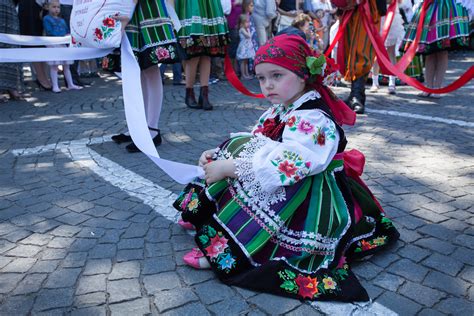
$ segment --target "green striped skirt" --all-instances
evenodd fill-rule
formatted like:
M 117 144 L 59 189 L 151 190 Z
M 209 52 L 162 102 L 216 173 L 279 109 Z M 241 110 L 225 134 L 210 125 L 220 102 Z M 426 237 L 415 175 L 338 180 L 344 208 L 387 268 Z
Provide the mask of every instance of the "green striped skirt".
M 142 70 L 159 63 L 174 63 L 179 61 L 178 47 L 177 40 L 173 26 L 165 5 L 165 0 L 139 0 L 130 22 L 126 28 L 126 33 L 130 41 L 134 53 Z
M 333 160 L 325 171 L 305 179 L 291 186 L 284 187 L 284 199 L 278 198 L 269 203 L 264 203 L 244 188 L 239 179 L 225 179 L 207 186 L 203 179 L 198 179 L 187 186 L 174 203 L 174 207 L 181 211 L 183 220 L 190 222 L 198 228 L 195 239 L 198 246 L 205 255 L 215 273 L 223 282 L 252 289 L 286 296 L 315 300 L 368 301 L 367 293 L 345 263 L 346 252 L 357 258 L 369 251 L 375 251 L 395 240 L 380 224 L 383 216 L 362 186 L 347 179 L 343 170 L 343 160 Z M 240 136 L 228 140 L 220 147 L 227 157 L 238 157 L 250 138 Z M 353 196 L 360 197 L 362 206 L 372 213 L 355 222 Z M 374 244 L 371 248 L 361 248 L 361 242 Z M 351 187 L 362 190 L 351 193 Z M 383 235 L 386 239 L 384 243 L 380 242 Z
M 228 37 L 229 32 L 226 18 L 225 18 L 221 4 L 219 0 L 176 0 L 176 10 L 182 26 L 178 33 L 179 43 L 184 48 L 188 58 L 204 55 L 211 56 L 224 56 L 226 46 L 229 42 Z

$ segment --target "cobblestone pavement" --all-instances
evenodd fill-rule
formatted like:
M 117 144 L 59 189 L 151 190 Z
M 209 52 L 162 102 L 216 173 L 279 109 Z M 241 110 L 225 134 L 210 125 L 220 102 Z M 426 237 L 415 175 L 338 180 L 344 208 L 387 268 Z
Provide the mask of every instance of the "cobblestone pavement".
M 182 186 L 175 183 L 142 154 L 128 154 L 123 146 L 111 143 L 109 135 L 126 130 L 120 84 L 117 78 L 103 73 L 91 88 L 55 94 L 28 88 L 28 102 L 11 102 L 0 106 L 0 315 L 42 314 L 107 315 L 111 314 L 220 315 L 265 315 L 269 314 L 310 315 L 326 314 L 345 315 L 388 314 L 392 312 L 404 315 L 472 315 L 474 296 L 474 138 L 473 83 L 439 100 L 417 98 L 413 89 L 400 86 L 395 97 L 382 92 L 368 96 L 368 114 L 359 116 L 356 126 L 348 129 L 349 147 L 360 149 L 366 156 L 365 178 L 401 232 L 401 241 L 391 250 L 352 266 L 374 302 L 365 306 L 339 303 L 308 303 L 221 285 L 210 271 L 196 271 L 183 265 L 182 255 L 194 246 L 192 237 L 174 223 L 177 214 L 169 208 L 169 203 Z M 266 106 L 266 102 L 241 96 L 224 81 L 210 87 L 215 110 L 210 112 L 187 109 L 183 103 L 184 88 L 166 84 L 165 103 L 161 121 L 164 143 L 158 148 L 162 157 L 194 164 L 201 151 L 215 146 L 232 131 L 247 131 Z M 474 63 L 474 53 L 453 55 L 448 74 L 450 80 Z M 348 88 L 336 88 L 337 95 L 347 96 Z M 257 92 L 256 81 L 249 86 Z

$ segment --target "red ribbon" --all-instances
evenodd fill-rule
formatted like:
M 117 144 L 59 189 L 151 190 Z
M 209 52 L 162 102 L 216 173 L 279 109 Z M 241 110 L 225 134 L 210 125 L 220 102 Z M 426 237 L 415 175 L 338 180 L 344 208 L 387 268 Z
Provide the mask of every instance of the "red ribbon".
M 230 58 L 227 52 L 226 53 L 224 61 L 224 71 L 227 78 L 233 87 L 243 94 L 251 97 L 258 98 L 264 98 L 264 94 L 256 94 L 248 90 L 242 83 L 237 76 L 235 72 Z
M 389 59 L 388 55 L 377 29 L 375 29 L 374 24 L 370 23 L 369 16 L 370 9 L 366 1 L 363 5 L 359 6 L 359 10 L 361 10 L 363 24 L 374 47 L 378 61 L 381 67 L 387 69 L 389 74 L 390 73 L 394 75 L 409 85 L 419 90 L 429 93 L 448 93 L 458 89 L 471 80 L 474 76 L 474 66 L 472 66 L 458 79 L 449 85 L 443 88 L 435 89 L 427 88 L 415 79 L 410 77 L 403 72 L 405 69 L 401 71 L 398 66 L 404 59 L 402 59 L 397 65 L 393 65 Z M 415 40 L 409 49 L 416 49 L 415 45 L 418 46 L 418 41 Z M 419 33 L 421 33 L 421 27 L 419 27 L 417 31 L 417 38 Z M 427 3 L 423 3 L 423 9 L 426 9 Z M 422 17 L 424 20 L 424 11 Z M 421 16 L 419 21 L 422 22 Z
M 344 169 L 347 176 L 351 178 L 355 181 L 360 185 L 365 188 L 368 193 L 372 198 L 380 210 L 384 213 L 384 211 L 381 205 L 361 178 L 363 171 L 365 163 L 365 157 L 362 152 L 355 149 L 350 150 L 342 152 L 342 156 L 344 163 Z M 357 223 L 362 216 L 362 211 L 357 201 L 354 201 L 355 213 L 356 221 Z M 341 154 L 337 154 L 335 158 L 339 156 Z

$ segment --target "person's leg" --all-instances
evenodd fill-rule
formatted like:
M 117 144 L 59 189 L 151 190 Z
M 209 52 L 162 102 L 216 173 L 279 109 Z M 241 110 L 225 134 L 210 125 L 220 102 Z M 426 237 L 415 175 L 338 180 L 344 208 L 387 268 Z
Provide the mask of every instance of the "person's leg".
M 365 91 L 365 84 L 368 74 L 367 74 L 360 77 L 353 81 L 352 80 L 350 98 L 349 102 L 349 106 L 358 114 L 363 114 L 365 110 L 365 98 L 366 100 Z
M 37 82 L 41 87 L 48 90 L 52 88 L 52 85 L 49 80 L 47 75 L 48 69 L 47 71 L 48 65 L 44 62 L 33 62 L 35 63 L 31 63 L 33 70 L 34 71 L 36 76 Z
M 185 102 L 188 107 L 193 108 L 199 108 L 202 107 L 198 105 L 195 98 L 194 93 L 194 85 L 197 69 L 198 64 L 200 59 L 199 57 L 195 57 L 185 61 L 185 67 L 186 93 Z
M 179 62 L 172 64 L 173 76 L 173 83 L 178 85 L 182 84 L 182 67 L 180 62 Z
M 246 65 L 245 60 L 240 60 L 239 62 L 240 66 L 240 70 L 241 78 L 246 79 L 246 73 L 245 69 Z
M 433 88 L 434 84 L 434 79 L 436 67 L 436 62 L 437 60 L 435 54 L 425 55 L 425 78 L 426 86 L 429 88 Z
M 444 77 L 448 67 L 448 51 L 441 51 L 434 54 L 436 58 L 436 65 L 433 83 L 433 88 L 441 88 L 443 84 Z M 439 98 L 442 97 L 438 94 L 432 94 L 431 96 L 435 98 Z
M 201 56 L 199 62 L 200 82 L 201 86 L 199 99 L 198 104 L 203 107 L 204 110 L 212 110 L 213 106 L 211 104 L 208 99 L 208 89 L 211 64 L 211 58 L 208 56 Z
M 380 87 L 379 84 L 379 66 L 377 60 L 375 60 L 372 69 L 372 85 L 370 89 L 371 92 L 377 92 Z
M 159 120 L 162 108 L 163 98 L 163 85 L 162 85 L 160 69 L 156 66 L 153 66 L 141 72 L 141 77 L 142 87 L 146 87 L 143 91 L 144 102 L 147 121 L 148 127 L 154 129 L 158 129 Z M 158 131 L 150 130 L 152 138 L 158 134 Z
M 60 91 L 58 80 L 58 66 L 56 65 L 51 65 L 50 68 L 50 74 L 52 85 L 52 91 L 56 93 L 62 92 Z
M 67 87 L 68 90 L 79 90 L 83 88 L 82 86 L 78 86 L 74 84 L 72 76 L 69 65 L 66 63 L 65 63 L 61 66 L 63 66 L 63 71 L 65 79 L 66 79 Z
M 161 135 L 158 126 L 162 107 L 163 95 L 163 86 L 161 78 L 161 72 L 159 67 L 156 65 L 141 71 L 141 84 L 147 125 L 154 144 L 156 146 L 160 145 L 162 141 Z M 140 151 L 136 145 L 133 142 L 125 147 L 128 152 L 132 153 Z
M 260 46 L 262 46 L 267 40 L 267 29 L 262 25 L 257 24 L 255 25 L 257 36 L 257 38 Z
M 392 75 L 389 75 L 389 80 L 388 93 L 391 94 L 395 94 L 396 92 L 396 76 Z M 386 48 L 390 59 L 392 63 L 392 64 L 396 64 L 395 45 L 394 46 L 390 46 Z

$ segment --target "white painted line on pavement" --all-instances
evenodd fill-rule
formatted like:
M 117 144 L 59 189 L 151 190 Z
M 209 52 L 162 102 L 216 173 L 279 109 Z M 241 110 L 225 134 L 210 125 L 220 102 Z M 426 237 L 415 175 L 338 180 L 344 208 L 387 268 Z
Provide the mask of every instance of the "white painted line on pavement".
M 13 155 L 18 156 L 25 156 L 41 154 L 53 150 L 58 150 L 67 156 L 74 162 L 88 168 L 109 183 L 117 187 L 131 196 L 138 198 L 168 220 L 175 222 L 180 218 L 179 214 L 172 206 L 173 201 L 177 198 L 177 195 L 157 185 L 145 178 L 133 172 L 102 156 L 87 146 L 111 141 L 111 135 L 107 135 L 102 137 L 89 138 L 29 148 L 25 148 L 12 150 Z M 326 314 L 340 316 L 360 314 L 361 315 L 385 315 L 390 316 L 398 314 L 376 302 L 364 303 L 316 302 L 306 302 L 315 309 Z
M 432 121 L 448 124 L 456 125 L 464 127 L 474 127 L 474 122 L 468 122 L 459 120 L 455 120 L 443 118 L 416 114 L 405 112 L 399 112 L 395 111 L 383 110 L 370 109 L 366 108 L 365 111 L 368 113 L 373 113 L 389 115 L 403 117 Z
M 157 212 L 169 220 L 176 222 L 179 216 L 178 212 L 172 207 L 172 203 L 177 197 L 177 195 L 155 184 L 149 180 L 139 175 L 100 155 L 86 145 L 97 144 L 110 141 L 110 135 L 91 139 L 87 138 L 68 142 L 64 142 L 31 148 L 16 149 L 11 152 L 16 156 L 23 156 L 41 154 L 53 150 L 59 150 L 67 156 L 74 162 L 88 168 L 95 173 L 111 184 L 117 187 L 128 194 L 137 198 Z

